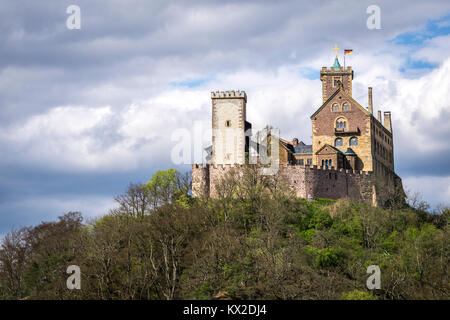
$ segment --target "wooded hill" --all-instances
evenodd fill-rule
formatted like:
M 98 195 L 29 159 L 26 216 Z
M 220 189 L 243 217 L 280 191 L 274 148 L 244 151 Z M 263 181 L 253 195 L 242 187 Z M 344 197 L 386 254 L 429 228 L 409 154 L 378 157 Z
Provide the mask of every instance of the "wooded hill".
M 209 299 L 214 298 L 251 299 L 450 299 L 449 264 L 449 208 L 443 208 L 437 213 L 430 213 L 427 204 L 413 200 L 409 204 L 393 202 L 389 208 L 377 208 L 344 200 L 317 199 L 310 201 L 295 198 L 278 176 L 259 176 L 251 167 L 242 175 L 230 172 L 218 186 L 219 199 L 194 199 L 190 197 L 189 177 L 182 176 L 175 170 L 159 171 L 146 184 L 131 184 L 124 194 L 116 197 L 117 207 L 102 217 L 92 221 L 84 221 L 80 212 L 69 212 L 54 222 L 44 222 L 39 225 L 9 232 L 1 242 L 0 255 L 0 299 Z M 68 290 L 66 284 L 69 275 L 65 272 L 70 264 L 81 268 L 81 290 Z M 381 289 L 367 290 L 366 281 L 369 276 L 366 272 L 369 265 L 379 265 L 381 272 Z

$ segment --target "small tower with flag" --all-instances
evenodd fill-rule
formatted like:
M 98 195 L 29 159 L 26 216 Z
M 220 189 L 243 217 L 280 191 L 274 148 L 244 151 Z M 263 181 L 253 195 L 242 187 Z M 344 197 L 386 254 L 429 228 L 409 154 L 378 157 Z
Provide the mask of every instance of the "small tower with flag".
M 354 74 L 351 67 L 342 67 L 339 62 L 338 55 L 338 48 L 337 43 L 333 49 L 335 52 L 335 57 L 334 64 L 329 68 L 323 67 L 320 73 L 320 79 L 322 82 L 322 87 L 323 103 L 337 90 L 335 89 L 340 85 L 342 85 L 345 91 L 350 95 L 352 95 L 352 82 Z M 344 60 L 345 58 L 346 52 L 348 51 L 352 52 L 354 50 L 345 49 L 344 54 Z

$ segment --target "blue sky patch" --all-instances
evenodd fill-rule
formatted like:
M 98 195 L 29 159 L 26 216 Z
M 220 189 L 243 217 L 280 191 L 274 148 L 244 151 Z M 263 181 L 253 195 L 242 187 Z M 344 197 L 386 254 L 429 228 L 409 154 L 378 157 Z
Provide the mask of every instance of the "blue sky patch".
M 301 75 L 301 76 L 310 80 L 316 80 L 320 78 L 320 72 L 317 70 L 312 68 L 304 67 L 302 68 L 300 68 L 299 72 Z
M 397 35 L 394 39 L 388 40 L 388 43 L 400 46 L 415 48 L 423 47 L 427 41 L 436 37 L 443 36 L 450 34 L 450 13 L 441 18 L 434 20 L 428 20 L 424 27 L 419 30 L 404 33 Z M 405 58 L 405 64 L 398 70 L 403 73 L 409 74 L 413 77 L 419 76 L 438 67 L 438 63 L 431 63 L 427 61 L 414 59 L 411 56 L 414 50 L 410 50 Z
M 389 42 L 391 42 L 397 45 L 416 46 L 423 45 L 425 41 L 436 37 L 450 34 L 450 13 L 441 18 L 436 20 L 428 20 L 424 28 L 420 30 L 403 33 L 398 35 Z
M 195 78 L 187 79 L 180 81 L 175 81 L 170 83 L 171 86 L 180 87 L 184 87 L 193 88 L 201 86 L 205 84 L 213 79 L 213 77 L 208 77 L 204 78 Z

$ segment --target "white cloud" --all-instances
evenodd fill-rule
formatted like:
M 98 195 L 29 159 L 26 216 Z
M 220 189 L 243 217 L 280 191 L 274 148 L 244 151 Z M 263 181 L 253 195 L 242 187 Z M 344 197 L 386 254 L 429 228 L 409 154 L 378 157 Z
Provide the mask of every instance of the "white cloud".
M 208 91 L 193 90 L 189 91 L 176 89 L 167 91 L 147 100 L 137 101 L 115 112 L 109 106 L 96 108 L 67 106 L 54 108 L 44 113 L 31 117 L 22 124 L 16 124 L 0 129 L 0 141 L 7 151 L 1 161 L 5 164 L 17 164 L 18 161 L 27 166 L 45 168 L 49 170 L 71 171 L 78 170 L 115 171 L 132 170 L 155 161 L 168 160 L 173 145 L 170 140 L 172 131 L 181 128 L 190 129 L 194 120 L 205 119 L 209 96 Z
M 174 143 L 170 141 L 173 130 L 184 128 L 190 130 L 195 120 L 210 124 L 211 104 L 209 90 L 245 89 L 248 95 L 247 119 L 253 123 L 255 129 L 271 124 L 280 128 L 282 136 L 288 139 L 298 137 L 306 142 L 310 142 L 311 130 L 309 117 L 321 103 L 321 80 L 304 79 L 301 73 L 303 65 L 284 65 L 275 70 L 261 70 L 247 69 L 231 73 L 217 74 L 215 78 L 196 89 L 171 87 L 144 100 L 137 100 L 122 108 L 114 110 L 110 107 L 78 107 L 68 106 L 54 108 L 44 113 L 31 117 L 23 123 L 0 129 L 0 140 L 13 151 L 8 161 L 17 161 L 17 153 L 23 154 L 20 160 L 31 165 L 36 164 L 59 170 L 96 170 L 105 171 L 132 170 L 149 162 L 168 160 Z M 407 79 L 394 68 L 399 64 L 397 57 L 383 56 L 359 56 L 355 60 L 354 96 L 363 106 L 367 106 L 367 86 L 374 86 L 375 111 L 379 108 L 392 111 L 396 151 L 400 154 L 409 153 L 411 148 L 425 152 L 437 152 L 448 145 L 444 138 L 429 139 L 437 128 L 447 123 L 438 116 L 450 109 L 448 89 L 450 85 L 450 57 L 440 67 L 416 79 Z
M 403 179 L 403 184 L 406 190 L 408 190 L 413 194 L 417 192 L 424 200 L 430 203 L 434 206 L 440 204 L 449 205 L 450 193 L 450 176 L 445 177 L 425 176 L 411 176 Z
M 425 46 L 413 54 L 413 57 L 418 60 L 424 60 L 433 63 L 441 63 L 447 59 L 449 55 L 450 49 L 450 35 L 446 35 L 442 36 L 438 36 L 426 41 Z

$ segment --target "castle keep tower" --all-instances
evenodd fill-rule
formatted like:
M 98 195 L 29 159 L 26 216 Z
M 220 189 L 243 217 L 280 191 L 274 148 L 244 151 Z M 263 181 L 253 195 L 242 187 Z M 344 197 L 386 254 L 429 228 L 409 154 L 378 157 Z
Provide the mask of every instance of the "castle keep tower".
M 212 105 L 212 164 L 245 164 L 246 140 L 245 134 L 246 126 L 246 107 L 247 97 L 245 91 L 217 91 L 211 93 Z
M 323 67 L 320 73 L 320 79 L 322 82 L 322 87 L 323 103 L 339 88 L 339 84 L 341 83 L 344 91 L 350 96 L 352 96 L 352 82 L 354 75 L 351 67 L 344 68 L 340 66 L 339 62 L 337 57 L 336 57 L 334 65 L 330 68 Z

